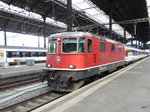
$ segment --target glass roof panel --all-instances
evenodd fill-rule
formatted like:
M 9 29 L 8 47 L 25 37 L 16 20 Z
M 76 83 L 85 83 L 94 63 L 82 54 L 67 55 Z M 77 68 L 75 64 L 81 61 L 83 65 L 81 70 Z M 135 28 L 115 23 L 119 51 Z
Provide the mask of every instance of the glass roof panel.
M 93 19 L 101 24 L 109 24 L 109 19 L 108 15 L 104 15 L 106 14 L 101 10 L 89 0 L 72 0 L 73 6 L 74 7 L 78 10 L 83 11 L 84 11 L 86 15 Z M 124 36 L 123 33 L 124 32 L 122 27 L 118 25 L 117 28 L 118 29 L 116 32 L 116 27 L 113 28 L 112 26 L 112 28 L 114 31 L 123 36 Z M 108 28 L 109 28 L 109 25 L 104 25 Z M 115 21 L 113 20 L 112 20 L 113 22 Z
M 77 5 L 75 4 L 79 4 L 85 2 L 85 0 L 72 0 L 72 4 Z M 67 1 L 68 0 L 66 0 L 66 1 Z
M 92 15 L 95 17 L 101 21 L 103 22 L 101 23 L 109 23 L 109 18 L 108 20 L 107 16 L 104 16 L 100 14 L 98 15 Z
M 85 10 L 85 11 L 91 15 L 94 15 L 100 13 L 98 11 L 93 8 Z
M 77 7 L 78 10 L 85 9 L 87 9 L 91 7 L 88 3 L 82 2 L 78 3 L 80 4 L 74 4 L 75 8 Z
M 8 12 L 13 14 L 16 15 L 31 19 L 33 19 L 37 21 L 43 21 L 43 20 L 42 16 L 36 13 L 27 11 L 27 10 L 20 8 L 16 6 L 10 5 L 10 6 L 5 3 L 1 1 L 0 2 L 0 10 L 3 10 L 4 12 Z M 64 28 L 66 28 L 66 24 L 58 21 L 56 22 L 51 22 L 45 21 L 47 22 L 54 25 Z M 54 19 L 53 21 L 55 21 Z
M 147 6 L 150 6 L 150 0 L 146 0 L 147 2 Z
M 147 4 L 148 15 L 150 18 L 150 0 L 146 0 Z M 150 25 L 150 20 L 149 23 Z

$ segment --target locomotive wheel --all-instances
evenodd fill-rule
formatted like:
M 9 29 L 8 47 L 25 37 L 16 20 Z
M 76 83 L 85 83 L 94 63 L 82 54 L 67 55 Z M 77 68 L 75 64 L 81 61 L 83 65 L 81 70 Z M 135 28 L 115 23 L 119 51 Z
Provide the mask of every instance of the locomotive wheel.
M 71 92 L 80 88 L 81 86 L 82 88 L 82 85 L 86 82 L 83 80 L 82 80 L 75 82 L 71 82 L 70 85 L 70 87 L 68 88 L 57 90 L 59 91 L 63 92 L 61 91 L 67 92 Z
M 77 82 L 74 82 L 73 85 L 73 90 L 75 90 L 81 87 L 85 82 L 85 80 L 81 80 Z
M 81 80 L 76 82 L 72 82 L 71 81 L 70 86 L 69 88 L 54 88 L 54 91 L 67 92 L 71 92 L 78 89 L 83 85 L 85 81 L 83 80 Z

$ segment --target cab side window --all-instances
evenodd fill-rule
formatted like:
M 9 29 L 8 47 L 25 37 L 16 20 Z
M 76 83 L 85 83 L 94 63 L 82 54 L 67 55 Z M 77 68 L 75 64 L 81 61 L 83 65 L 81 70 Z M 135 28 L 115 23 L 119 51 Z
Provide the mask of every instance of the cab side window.
M 92 51 L 92 40 L 88 39 L 88 52 L 91 53 Z
M 115 45 L 113 43 L 111 46 L 111 52 L 115 52 Z
M 106 50 L 106 43 L 102 42 L 100 42 L 100 50 L 101 52 L 105 52 Z
M 86 41 L 84 37 L 80 37 L 79 40 L 79 52 L 84 53 L 85 53 L 86 49 Z

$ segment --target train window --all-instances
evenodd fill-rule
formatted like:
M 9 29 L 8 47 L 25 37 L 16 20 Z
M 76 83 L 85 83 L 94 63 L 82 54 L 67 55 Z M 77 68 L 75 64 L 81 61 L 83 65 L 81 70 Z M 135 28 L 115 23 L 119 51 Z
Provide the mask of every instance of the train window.
M 16 51 L 12 51 L 12 57 L 17 57 Z
M 7 51 L 7 57 L 11 58 L 12 57 L 19 57 L 19 55 L 15 52 L 17 51 Z
M 86 41 L 84 37 L 80 37 L 79 40 L 79 52 L 80 52 L 84 53 L 86 50 L 86 43 L 85 45 Z
M 49 39 L 48 48 L 48 53 L 56 53 L 57 51 L 57 39 L 51 39 L 50 41 Z
M 106 51 L 106 43 L 102 42 L 100 42 L 100 51 Z
M 77 38 L 64 38 L 63 41 L 62 51 L 65 53 L 73 53 L 77 52 Z
M 38 52 L 31 52 L 31 57 L 37 57 L 38 56 Z
M 20 57 L 31 57 L 31 52 L 21 52 L 20 55 Z
M 12 57 L 12 52 L 11 51 L 7 51 L 7 56 L 8 58 Z
M 122 52 L 122 48 L 120 47 L 118 47 L 118 52 Z
M 43 57 L 41 56 L 46 56 L 45 52 L 40 52 L 39 51 L 38 56 Z
M 46 56 L 46 52 L 44 52 L 44 56 Z
M 42 52 L 38 52 L 38 56 L 41 57 L 42 56 Z
M 111 52 L 115 52 L 115 45 L 113 43 L 111 46 Z
M 88 39 L 88 52 L 91 53 L 92 51 L 92 40 Z

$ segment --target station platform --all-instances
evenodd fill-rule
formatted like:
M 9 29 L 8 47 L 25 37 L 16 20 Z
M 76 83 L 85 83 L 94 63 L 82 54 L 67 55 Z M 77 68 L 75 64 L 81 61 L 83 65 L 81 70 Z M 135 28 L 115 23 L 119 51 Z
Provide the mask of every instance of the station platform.
M 42 72 L 42 70 L 45 66 L 45 63 L 39 63 L 41 64 L 36 64 L 32 66 L 23 65 L 11 66 L 6 67 L 8 68 L 2 67 L 0 67 L 0 79 L 12 77 L 17 76 L 29 74 Z
M 45 105 L 34 110 L 31 112 L 150 112 L 150 67 L 149 69 L 150 61 L 150 57 L 148 57 L 128 66 L 107 76 L 77 90 L 71 93 Z

